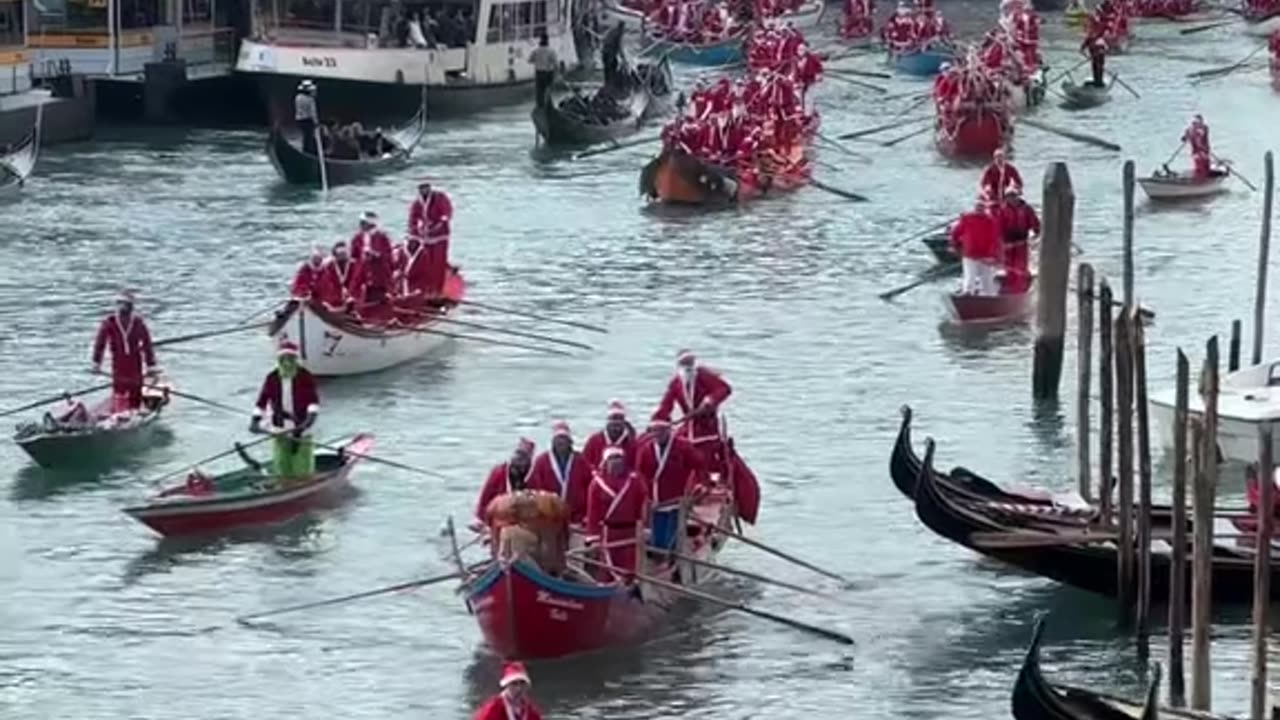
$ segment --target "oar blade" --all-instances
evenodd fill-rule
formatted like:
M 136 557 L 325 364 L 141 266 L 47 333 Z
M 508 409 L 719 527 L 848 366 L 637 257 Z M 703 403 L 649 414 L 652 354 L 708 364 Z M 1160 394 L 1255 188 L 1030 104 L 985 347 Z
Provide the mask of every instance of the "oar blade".
M 738 609 L 745 613 L 765 619 L 834 641 L 843 645 L 856 645 L 855 640 L 849 636 L 834 630 L 807 623 L 766 611 L 744 605 L 740 605 Z

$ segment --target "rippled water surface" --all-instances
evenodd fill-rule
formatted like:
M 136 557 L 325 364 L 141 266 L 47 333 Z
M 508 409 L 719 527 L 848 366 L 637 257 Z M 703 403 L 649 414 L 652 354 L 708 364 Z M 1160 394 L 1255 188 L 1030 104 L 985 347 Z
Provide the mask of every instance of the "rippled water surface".
M 678 347 L 691 346 L 735 384 L 728 410 L 738 445 L 763 479 L 765 506 L 755 535 L 857 580 L 844 591 L 747 547 L 732 546 L 729 563 L 839 593 L 834 604 L 763 586 L 743 588 L 759 605 L 844 630 L 859 639 L 853 652 L 739 614 L 701 614 L 649 646 L 596 658 L 534 665 L 535 693 L 553 718 L 780 718 L 822 712 L 860 718 L 1002 718 L 1034 612 L 1053 611 L 1045 662 L 1056 678 L 1136 694 L 1143 673 L 1107 602 L 994 566 L 927 533 L 888 481 L 886 462 L 902 402 L 916 406 L 920 432 L 938 438 L 940 465 L 965 464 L 997 480 L 1069 488 L 1073 470 L 1073 408 L 1036 412 L 1029 401 L 1031 331 L 1018 328 L 973 337 L 940 330 L 942 286 L 924 286 L 888 305 L 875 296 L 928 266 L 924 248 L 899 240 L 970 203 L 978 169 L 951 165 L 921 136 L 891 149 L 850 142 L 866 161 L 822 149 L 823 179 L 874 198 L 855 205 L 812 188 L 735 211 L 679 214 L 644 210 L 635 190 L 643 147 L 575 162 L 535 160 L 526 107 L 434 126 L 413 168 L 370 184 L 320 194 L 281 188 L 263 155 L 261 133 L 247 131 L 105 130 L 94 143 L 51 148 L 19 201 L 0 206 L 0 385 L 7 407 L 58 389 L 83 386 L 94 325 L 121 284 L 140 286 L 155 335 L 167 336 L 233 324 L 277 299 L 308 246 L 346 237 L 361 211 L 373 208 L 400 229 L 415 177 L 431 173 L 452 194 L 457 211 L 454 251 L 478 299 L 607 325 L 607 337 L 476 312 L 469 319 L 592 342 L 599 351 L 567 359 L 460 342 L 432 360 L 382 374 L 325 384 L 322 436 L 372 430 L 383 456 L 445 474 L 447 481 L 365 463 L 354 477 L 360 493 L 339 510 L 255 540 L 165 544 L 118 511 L 148 492 L 148 480 L 224 449 L 243 434 L 254 392 L 271 359 L 264 337 L 234 336 L 162 352 L 162 362 L 185 390 L 246 408 L 243 418 L 177 401 L 160 443 L 99 479 L 68 478 L 36 469 L 10 444 L 0 456 L 0 716 L 7 718 L 463 718 L 492 687 L 497 664 L 479 651 L 478 632 L 458 596 L 445 586 L 279 618 L 257 630 L 231 622 L 241 613 L 354 592 L 446 570 L 438 534 L 445 516 L 467 517 L 484 475 L 524 433 L 545 444 L 551 419 L 566 416 L 581 439 L 601 422 L 607 399 L 620 396 L 639 418 L 653 411 Z M 1192 88 L 1185 73 L 1238 60 L 1254 46 L 1233 27 L 1180 38 L 1173 25 L 1142 25 L 1132 54 L 1112 63 L 1143 98 L 1116 89 L 1113 103 L 1080 116 L 1047 106 L 1040 117 L 1118 141 L 1146 173 L 1167 157 L 1193 111 L 1206 113 L 1217 151 L 1260 183 L 1262 151 L 1277 144 L 1276 102 L 1263 70 Z M 1159 213 L 1139 200 L 1137 291 L 1159 316 L 1149 335 L 1152 382 L 1169 381 L 1175 345 L 1193 349 L 1250 309 L 1261 198 L 1233 181 L 1231 193 L 1204 204 Z M 1016 138 L 1016 160 L 1035 191 L 1048 160 L 1069 159 L 1077 195 L 1076 238 L 1085 258 L 1116 278 L 1120 268 L 1120 157 L 1023 127 Z M 825 130 L 833 134 L 883 122 L 902 106 L 831 79 L 819 91 Z M 1216 633 L 1216 708 L 1237 713 L 1246 707 L 1247 632 L 1236 623 Z M 1049 19 L 1047 56 L 1059 68 L 1075 62 L 1075 42 Z M 971 35 L 990 9 L 967 8 Z M 866 56 L 845 65 L 878 70 L 878 57 Z M 894 79 L 893 93 L 926 85 Z

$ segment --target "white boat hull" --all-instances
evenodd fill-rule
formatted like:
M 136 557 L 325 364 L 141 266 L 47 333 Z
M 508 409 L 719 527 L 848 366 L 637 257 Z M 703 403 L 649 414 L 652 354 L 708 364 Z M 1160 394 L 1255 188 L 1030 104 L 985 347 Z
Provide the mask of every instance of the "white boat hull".
M 1259 450 L 1258 428 L 1266 422 L 1280 422 L 1280 385 L 1268 386 L 1272 373 L 1280 373 L 1280 363 L 1266 363 L 1229 374 L 1222 379 L 1219 398 L 1218 449 L 1223 459 L 1240 462 L 1256 462 Z M 1161 443 L 1166 448 L 1172 448 L 1174 440 L 1173 423 L 1175 390 L 1169 389 L 1151 394 L 1149 410 L 1152 420 L 1156 423 Z M 1202 415 L 1203 406 L 1193 384 L 1188 400 L 1188 418 L 1197 418 Z M 1273 453 L 1280 452 L 1280 432 L 1273 437 Z
M 1176 178 L 1141 178 L 1137 181 L 1148 197 L 1154 200 L 1183 199 L 1208 196 L 1221 192 L 1229 174 L 1224 173 L 1200 182 L 1189 181 L 1184 175 Z
M 307 305 L 301 305 L 270 335 L 275 345 L 287 338 L 298 344 L 303 365 L 315 376 L 328 377 L 360 374 L 379 371 L 422 358 L 444 346 L 450 338 L 438 333 L 446 331 L 435 320 L 413 328 L 395 327 L 380 331 L 359 327 L 338 325 L 324 318 Z
M 1259 22 L 1245 22 L 1243 32 L 1248 35 L 1255 37 L 1268 37 L 1277 30 L 1280 30 L 1280 15 L 1275 15 Z

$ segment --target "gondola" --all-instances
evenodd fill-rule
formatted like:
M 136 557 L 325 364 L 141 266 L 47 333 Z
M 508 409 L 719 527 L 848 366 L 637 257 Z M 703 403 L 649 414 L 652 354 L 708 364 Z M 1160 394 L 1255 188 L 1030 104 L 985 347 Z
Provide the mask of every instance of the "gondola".
M 15 192 L 22 187 L 33 171 L 37 161 L 39 152 L 43 105 L 39 103 L 36 107 L 36 116 L 32 130 L 24 137 L 7 148 L 0 146 L 0 178 L 0 197 Z
M 1161 671 L 1159 663 L 1153 663 L 1146 693 L 1141 704 L 1082 688 L 1051 683 L 1042 675 L 1039 650 L 1044 626 L 1044 616 L 1036 618 L 1031 642 L 1013 689 L 1011 704 L 1012 714 L 1015 720 L 1155 720 L 1160 717 L 1188 720 L 1213 720 L 1226 717 L 1159 705 Z
M 1110 85 L 1097 86 L 1089 82 L 1077 84 L 1068 79 L 1061 82 L 1061 91 L 1064 98 L 1060 105 L 1063 109 L 1078 110 L 1088 109 L 1104 104 L 1110 100 Z
M 625 116 L 603 122 L 573 110 L 574 105 L 587 105 L 591 101 L 575 91 L 576 96 L 560 102 L 550 101 L 531 110 L 531 117 L 539 136 L 549 146 L 582 146 L 618 140 L 637 131 L 645 121 L 661 113 L 665 98 L 669 97 L 674 83 L 669 62 L 665 57 L 655 65 L 642 64 L 637 67 L 630 91 L 619 104 L 626 112 Z M 601 86 L 595 93 L 608 92 L 607 86 Z
M 959 267 L 960 259 L 951 246 L 949 237 L 947 233 L 940 233 L 923 238 L 921 241 L 929 250 L 939 264 L 946 265 L 955 265 Z
M 981 503 L 969 502 L 940 483 L 932 467 L 933 443 L 928 441 L 926 454 L 915 490 L 915 513 L 925 526 L 944 538 L 989 557 L 1038 575 L 1087 591 L 1113 598 L 1118 596 L 1117 566 L 1119 553 L 1111 535 L 1102 532 L 1097 539 L 1084 540 L 1085 529 L 1049 524 L 1034 528 L 1028 525 L 1028 516 L 1016 514 L 1009 518 Z M 1214 545 L 1212 556 L 1212 580 L 1215 602 L 1238 604 L 1252 602 L 1254 554 L 1248 549 Z M 1171 572 L 1171 555 L 1154 546 L 1151 552 L 1151 597 L 1168 598 Z M 1274 561 L 1272 600 L 1280 599 L 1280 582 Z M 1187 552 L 1185 576 L 1190 577 L 1191 553 Z M 1051 537 L 1057 532 L 1069 533 L 1056 542 Z M 1191 582 L 1186 584 L 1189 597 Z
M 267 141 L 266 150 L 268 157 L 282 179 L 289 184 L 316 186 L 331 186 L 356 182 L 401 167 L 406 164 L 426 130 L 426 104 L 424 95 L 423 103 L 418 112 L 406 125 L 384 136 L 394 149 L 379 156 L 352 160 L 324 157 L 321 164 L 321 157 L 303 152 L 300 138 L 286 134 L 278 125 L 273 126 Z

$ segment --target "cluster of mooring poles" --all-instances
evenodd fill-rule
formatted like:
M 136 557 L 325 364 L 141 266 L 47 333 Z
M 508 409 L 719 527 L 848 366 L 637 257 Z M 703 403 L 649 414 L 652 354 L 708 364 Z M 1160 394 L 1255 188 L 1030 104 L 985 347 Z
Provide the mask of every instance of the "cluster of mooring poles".
M 1144 322 L 1152 321 L 1154 313 L 1137 305 L 1134 290 L 1133 235 L 1134 215 L 1134 162 L 1124 163 L 1123 302 L 1115 301 L 1110 285 L 1086 262 L 1078 266 L 1077 427 L 1079 493 L 1099 510 L 1094 538 L 1118 542 L 1117 580 L 1119 623 L 1135 630 L 1140 659 L 1148 659 L 1151 611 L 1152 513 L 1152 473 Z M 1168 529 L 1155 538 L 1171 544 L 1168 610 L 1170 700 L 1174 706 L 1186 705 L 1183 643 L 1190 597 L 1192 710 L 1210 711 L 1214 518 L 1238 518 L 1249 510 L 1215 511 L 1219 456 L 1218 445 L 1219 342 L 1216 335 L 1207 341 L 1198 387 L 1203 410 L 1193 416 L 1188 409 L 1190 373 L 1188 357 L 1179 348 L 1173 429 L 1171 515 Z M 1033 397 L 1038 401 L 1056 401 L 1062 369 L 1075 197 L 1066 163 L 1057 162 L 1045 172 L 1038 286 L 1037 335 L 1034 348 Z M 1258 427 L 1258 519 L 1256 533 L 1229 535 L 1229 540 L 1254 540 L 1252 631 L 1251 720 L 1268 718 L 1267 667 L 1268 612 L 1271 594 L 1271 537 L 1274 532 L 1272 426 L 1266 421 Z M 1265 192 L 1256 281 L 1252 364 L 1261 364 L 1274 178 L 1272 152 L 1265 153 Z M 1099 414 L 1096 494 L 1091 450 L 1091 401 L 1095 312 L 1097 316 Z M 1240 365 L 1242 322 L 1233 320 L 1227 370 L 1236 371 Z M 1192 492 L 1189 542 L 1186 501 L 1188 476 Z M 1190 591 L 1187 584 L 1188 545 L 1190 552 Z

